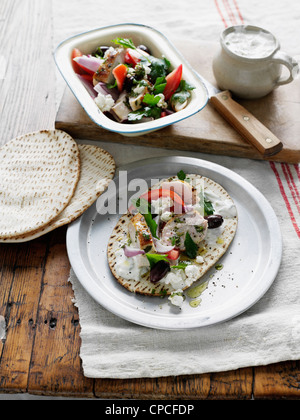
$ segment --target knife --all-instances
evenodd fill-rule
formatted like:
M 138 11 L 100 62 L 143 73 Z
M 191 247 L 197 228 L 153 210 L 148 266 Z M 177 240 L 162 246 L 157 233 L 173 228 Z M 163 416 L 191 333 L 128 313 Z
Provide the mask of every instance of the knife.
M 198 75 L 206 87 L 208 91 L 210 102 L 213 106 L 223 117 L 230 124 L 238 131 L 241 136 L 247 140 L 265 157 L 273 156 L 282 150 L 283 144 L 277 137 L 254 116 L 242 106 L 232 99 L 231 93 L 227 90 L 223 91 L 219 90 L 199 74 Z

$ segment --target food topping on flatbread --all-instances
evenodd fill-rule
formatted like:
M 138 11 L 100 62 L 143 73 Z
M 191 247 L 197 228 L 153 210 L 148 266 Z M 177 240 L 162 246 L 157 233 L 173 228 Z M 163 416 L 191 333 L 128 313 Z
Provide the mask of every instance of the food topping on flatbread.
M 165 179 L 141 195 L 138 199 L 133 201 L 127 213 L 121 217 L 111 236 L 108 246 L 108 259 L 111 270 L 116 279 L 129 291 L 152 296 L 168 295 L 172 303 L 177 306 L 181 306 L 183 299 L 183 291 L 204 275 L 221 257 L 226 251 L 235 235 L 237 227 L 237 214 L 235 205 L 232 199 L 222 186 L 208 178 L 192 174 L 187 176 L 181 170 L 177 176 Z

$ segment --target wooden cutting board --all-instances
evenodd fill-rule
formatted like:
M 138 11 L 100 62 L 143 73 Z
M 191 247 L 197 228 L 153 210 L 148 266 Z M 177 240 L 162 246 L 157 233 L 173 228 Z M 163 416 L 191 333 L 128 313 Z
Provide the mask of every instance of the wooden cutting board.
M 263 158 L 259 152 L 236 132 L 209 104 L 198 114 L 166 128 L 152 133 L 136 137 L 126 137 L 100 128 L 88 117 L 67 86 L 56 117 L 55 127 L 67 132 L 75 138 L 97 140 L 117 143 L 130 144 L 171 149 L 183 150 L 256 159 L 296 163 L 300 163 L 300 80 L 296 79 L 292 83 L 278 88 L 264 98 L 257 100 L 237 100 L 278 137 L 283 142 L 283 148 L 281 152 L 269 158 Z M 193 68 L 213 84 L 216 84 L 212 71 L 212 59 L 218 48 L 218 44 L 207 42 L 187 43 L 176 42 L 177 47 L 191 64 Z

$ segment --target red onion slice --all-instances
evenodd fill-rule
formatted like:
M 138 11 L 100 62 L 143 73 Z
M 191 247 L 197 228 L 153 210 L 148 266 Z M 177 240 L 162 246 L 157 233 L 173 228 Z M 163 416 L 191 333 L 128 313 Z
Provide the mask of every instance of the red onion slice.
M 109 89 L 105 83 L 103 82 L 99 82 L 98 84 L 94 86 L 94 90 L 98 93 L 100 93 L 106 96 L 106 95 L 110 94 L 115 101 L 118 99 L 119 95 L 119 94 L 116 89 Z
M 138 248 L 132 248 L 125 245 L 124 249 L 124 253 L 126 257 L 133 257 L 138 255 L 142 255 L 145 254 L 145 251 Z
M 77 74 L 78 77 L 85 87 L 93 99 L 95 99 L 97 96 L 97 94 L 94 89 L 93 84 L 81 75 Z
M 176 247 L 174 246 L 168 246 L 164 245 L 158 240 L 154 238 L 153 238 L 156 251 L 160 254 L 165 254 L 171 251 Z
M 77 62 L 82 67 L 95 73 L 101 65 L 103 60 L 100 59 L 96 57 L 91 56 L 87 56 L 83 55 L 84 56 L 76 57 L 73 60 Z

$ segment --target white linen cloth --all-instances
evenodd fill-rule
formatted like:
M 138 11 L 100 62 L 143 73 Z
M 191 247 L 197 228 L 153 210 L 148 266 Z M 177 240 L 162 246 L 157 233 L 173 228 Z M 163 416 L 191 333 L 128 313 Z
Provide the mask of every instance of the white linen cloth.
M 118 166 L 148 157 L 177 155 L 197 157 L 215 162 L 229 168 L 244 177 L 263 193 L 273 207 L 280 223 L 283 239 L 283 259 L 277 278 L 263 298 L 244 314 L 222 324 L 185 331 L 167 331 L 150 329 L 130 323 L 110 313 L 94 301 L 82 287 L 72 269 L 70 275 L 75 297 L 74 302 L 79 311 L 82 343 L 80 353 L 85 376 L 95 378 L 125 378 L 154 377 L 224 371 L 249 366 L 263 365 L 280 361 L 300 359 L 300 166 L 202 154 L 98 142 L 100 146 L 112 153 Z M 228 25 L 246 23 L 264 27 L 274 33 L 280 40 L 282 49 L 296 57 L 300 57 L 300 4 L 291 0 L 214 0 L 193 0 L 186 2 L 179 0 L 166 0 L 162 2 L 116 1 L 103 4 L 94 0 L 86 0 L 83 8 L 80 0 L 65 1 L 53 0 L 54 10 L 54 46 L 68 36 L 93 28 L 110 24 L 125 22 L 143 23 L 154 27 L 162 32 L 173 41 L 180 37 L 187 40 L 217 40 L 221 31 Z M 65 85 L 59 76 L 57 82 L 57 93 L 58 103 Z

